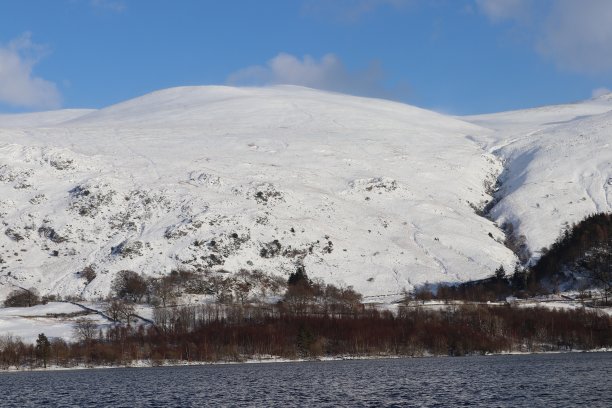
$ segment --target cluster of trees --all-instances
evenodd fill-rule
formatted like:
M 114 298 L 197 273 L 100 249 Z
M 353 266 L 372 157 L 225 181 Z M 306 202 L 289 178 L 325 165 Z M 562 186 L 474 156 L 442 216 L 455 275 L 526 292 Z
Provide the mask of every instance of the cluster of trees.
M 186 294 L 205 294 L 213 296 L 218 303 L 227 303 L 238 302 L 245 304 L 258 299 L 264 299 L 269 296 L 280 296 L 286 288 L 286 282 L 280 277 L 269 275 L 259 270 L 250 270 L 242 269 L 234 274 L 224 271 L 215 272 L 211 271 L 197 272 L 181 269 L 172 271 L 169 275 L 161 277 L 145 277 L 133 271 L 125 270 L 118 272 L 112 285 L 112 296 L 116 299 L 137 303 L 144 301 L 153 305 L 165 307 L 174 304 L 179 296 Z
M 78 364 L 121 365 L 137 360 L 150 360 L 154 363 L 179 360 L 202 361 L 239 361 L 250 357 L 273 355 L 289 358 L 349 355 L 396 355 L 400 356 L 443 355 L 458 355 L 523 351 L 547 351 L 612 347 L 612 317 L 589 310 L 551 310 L 540 308 L 521 308 L 510 306 L 467 305 L 439 310 L 427 310 L 421 307 L 401 307 L 397 314 L 366 307 L 348 314 L 298 314 L 279 305 L 248 307 L 236 303 L 199 311 L 187 308 L 175 307 L 179 320 L 170 325 L 162 323 L 152 326 L 115 325 L 104 332 L 94 329 L 83 334 L 78 342 L 68 343 L 60 339 L 40 339 L 34 346 L 9 337 L 0 338 L 0 368 L 46 365 L 72 366 Z
M 492 307 L 478 306 L 463 306 L 439 311 L 413 307 L 401 308 L 397 315 L 368 308 L 348 314 L 332 316 L 328 314 L 297 314 L 275 307 L 245 315 L 242 319 L 228 318 L 201 320 L 187 331 L 182 327 L 166 331 L 149 331 L 154 343 L 164 346 L 152 346 L 153 359 L 188 359 L 208 361 L 242 358 L 257 355 L 277 355 L 290 358 L 335 355 L 458 355 L 518 351 L 570 350 L 574 348 L 586 348 L 605 347 L 612 342 L 612 319 L 605 315 L 587 311 L 552 311 L 544 309 L 520 309 L 509 306 Z
M 222 321 L 228 324 L 239 324 L 245 321 L 259 321 L 269 318 L 280 318 L 284 316 L 325 316 L 333 318 L 345 316 L 354 316 L 364 312 L 366 308 L 361 302 L 362 296 L 350 287 L 340 288 L 330 284 L 326 284 L 321 281 L 312 282 L 301 268 L 297 273 L 290 275 L 285 295 L 277 303 L 250 303 L 246 304 L 241 302 L 229 303 L 210 303 L 206 304 L 163 307 L 154 308 L 153 319 L 157 330 L 164 333 L 177 333 L 186 334 L 210 323 Z
M 34 306 L 38 304 L 44 303 L 45 299 L 41 299 L 41 298 L 38 292 L 35 288 L 25 289 L 20 288 L 12 291 L 8 294 L 4 302 L 4 306 L 9 307 L 29 307 Z
M 406 295 L 406 299 L 425 300 L 435 299 L 438 300 L 458 300 L 472 302 L 502 301 L 511 296 L 518 297 L 527 297 L 542 293 L 542 286 L 528 279 L 530 272 L 517 266 L 511 275 L 507 275 L 503 266 L 500 266 L 491 277 L 484 279 L 454 284 L 440 284 L 435 288 L 431 285 L 424 285 L 415 289 L 413 293 Z
M 565 229 L 556 241 L 549 249 L 543 247 L 541 259 L 529 268 L 516 267 L 512 274 L 507 274 L 501 265 L 490 278 L 456 284 L 440 284 L 435 289 L 430 285 L 425 285 L 416 289 L 413 294 L 416 299 L 423 300 L 433 299 L 446 300 L 487 301 L 502 300 L 509 296 L 526 297 L 556 292 L 561 287 L 583 290 L 590 288 L 602 289 L 603 297 L 602 305 L 609 305 L 612 291 L 612 214 L 601 213 L 588 216 L 584 220 Z
M 287 288 L 283 300 L 278 304 L 283 308 L 292 313 L 300 315 L 325 314 L 338 315 L 350 314 L 363 309 L 362 300 L 362 295 L 354 290 L 351 286 L 345 287 L 338 287 L 331 284 L 327 284 L 320 279 L 314 280 L 309 279 L 303 266 L 298 266 L 295 272 L 290 275 L 287 282 Z
M 576 273 L 584 275 L 594 285 L 602 288 L 606 297 L 606 301 L 612 287 L 612 214 L 598 213 L 587 217 L 579 223 L 565 229 L 553 245 L 549 249 L 543 248 L 543 255 L 537 263 L 531 270 L 530 280 L 556 285 L 570 279 L 575 279 Z

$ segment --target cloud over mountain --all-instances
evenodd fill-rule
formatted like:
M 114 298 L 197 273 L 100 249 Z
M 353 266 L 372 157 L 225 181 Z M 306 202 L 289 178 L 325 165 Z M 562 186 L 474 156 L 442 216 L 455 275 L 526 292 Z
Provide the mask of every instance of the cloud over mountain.
M 378 64 L 372 63 L 365 70 L 349 70 L 335 54 L 327 54 L 318 60 L 310 55 L 306 55 L 302 58 L 286 53 L 281 53 L 271 59 L 264 65 L 257 65 L 248 67 L 235 72 L 228 77 L 227 82 L 232 85 L 268 85 L 287 84 L 304 86 L 318 89 L 342 92 L 357 95 L 387 97 L 389 96 L 383 84 L 384 73 Z
M 521 23 L 530 33 L 532 44 L 540 55 L 551 60 L 560 68 L 575 72 L 592 74 L 612 72 L 612 55 L 611 51 L 612 37 L 612 2 L 605 0 L 559 0 L 555 1 L 515 0 L 476 0 L 477 8 L 493 22 L 511 21 Z
M 33 68 L 43 56 L 45 52 L 44 48 L 32 42 L 30 33 L 26 33 L 4 45 L 0 44 L 0 102 L 11 106 L 29 108 L 58 108 L 61 103 L 61 97 L 56 85 L 52 82 L 33 75 Z

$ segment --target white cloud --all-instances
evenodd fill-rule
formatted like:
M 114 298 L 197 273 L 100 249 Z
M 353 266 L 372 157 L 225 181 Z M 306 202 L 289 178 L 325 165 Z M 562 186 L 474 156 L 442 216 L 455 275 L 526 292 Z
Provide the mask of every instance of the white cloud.
M 377 64 L 373 63 L 367 69 L 358 71 L 349 71 L 338 57 L 333 54 L 327 54 L 319 60 L 307 55 L 301 59 L 289 54 L 281 53 L 267 62 L 266 66 L 252 66 L 238 71 L 228 76 L 227 83 L 234 85 L 265 85 L 286 84 L 297 85 L 358 95 L 388 97 L 388 93 L 382 84 L 383 76 L 382 70 Z
M 476 0 L 476 4 L 479 10 L 488 17 L 491 21 L 498 22 L 504 20 L 523 20 L 530 14 L 532 3 L 530 0 Z
M 543 55 L 552 59 L 561 67 L 572 71 L 596 73 L 612 71 L 612 0 L 558 0 L 553 3 L 552 9 L 543 26 L 543 30 L 537 42 L 537 50 Z
M 528 23 L 532 42 L 535 49 L 539 54 L 551 60 L 558 66 L 564 69 L 576 72 L 591 73 L 612 72 L 612 0 L 475 0 L 478 9 L 493 22 L 500 22 L 505 20 L 518 21 L 522 24 Z
M 390 7 L 396 9 L 402 9 L 417 2 L 419 0 L 326 0 L 305 0 L 302 6 L 302 11 L 307 14 L 330 17 L 346 21 L 353 22 L 358 20 L 364 15 L 381 7 Z
M 56 108 L 60 106 L 61 98 L 59 91 L 54 83 L 32 75 L 33 68 L 39 61 L 45 53 L 44 48 L 31 42 L 31 34 L 27 33 L 4 45 L 0 44 L 0 102 L 11 106 L 29 108 Z

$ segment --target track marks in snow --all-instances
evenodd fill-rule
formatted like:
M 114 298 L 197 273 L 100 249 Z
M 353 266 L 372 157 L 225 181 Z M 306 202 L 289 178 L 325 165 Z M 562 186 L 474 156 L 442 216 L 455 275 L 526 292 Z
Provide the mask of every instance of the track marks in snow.
M 413 230 L 412 235 L 412 240 L 425 256 L 434 262 L 443 275 L 448 276 L 449 272 L 445 264 L 420 242 L 419 235 L 423 235 L 421 229 L 415 224 L 411 222 L 410 224 Z

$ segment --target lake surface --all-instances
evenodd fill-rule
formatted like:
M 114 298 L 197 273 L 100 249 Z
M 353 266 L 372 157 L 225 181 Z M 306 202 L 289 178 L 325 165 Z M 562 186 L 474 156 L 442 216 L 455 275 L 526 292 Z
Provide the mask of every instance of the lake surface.
M 502 407 L 612 407 L 612 353 L 570 353 L 566 354 L 490 356 L 455 358 L 428 358 L 253 364 L 114 369 L 5 373 L 0 373 L 0 405 L 20 407 L 40 406 L 87 407 L 91 406 L 128 407 L 140 406 L 163 407 L 213 406 L 260 407 L 305 407 L 314 406 L 337 407 L 459 407 L 463 406 Z

